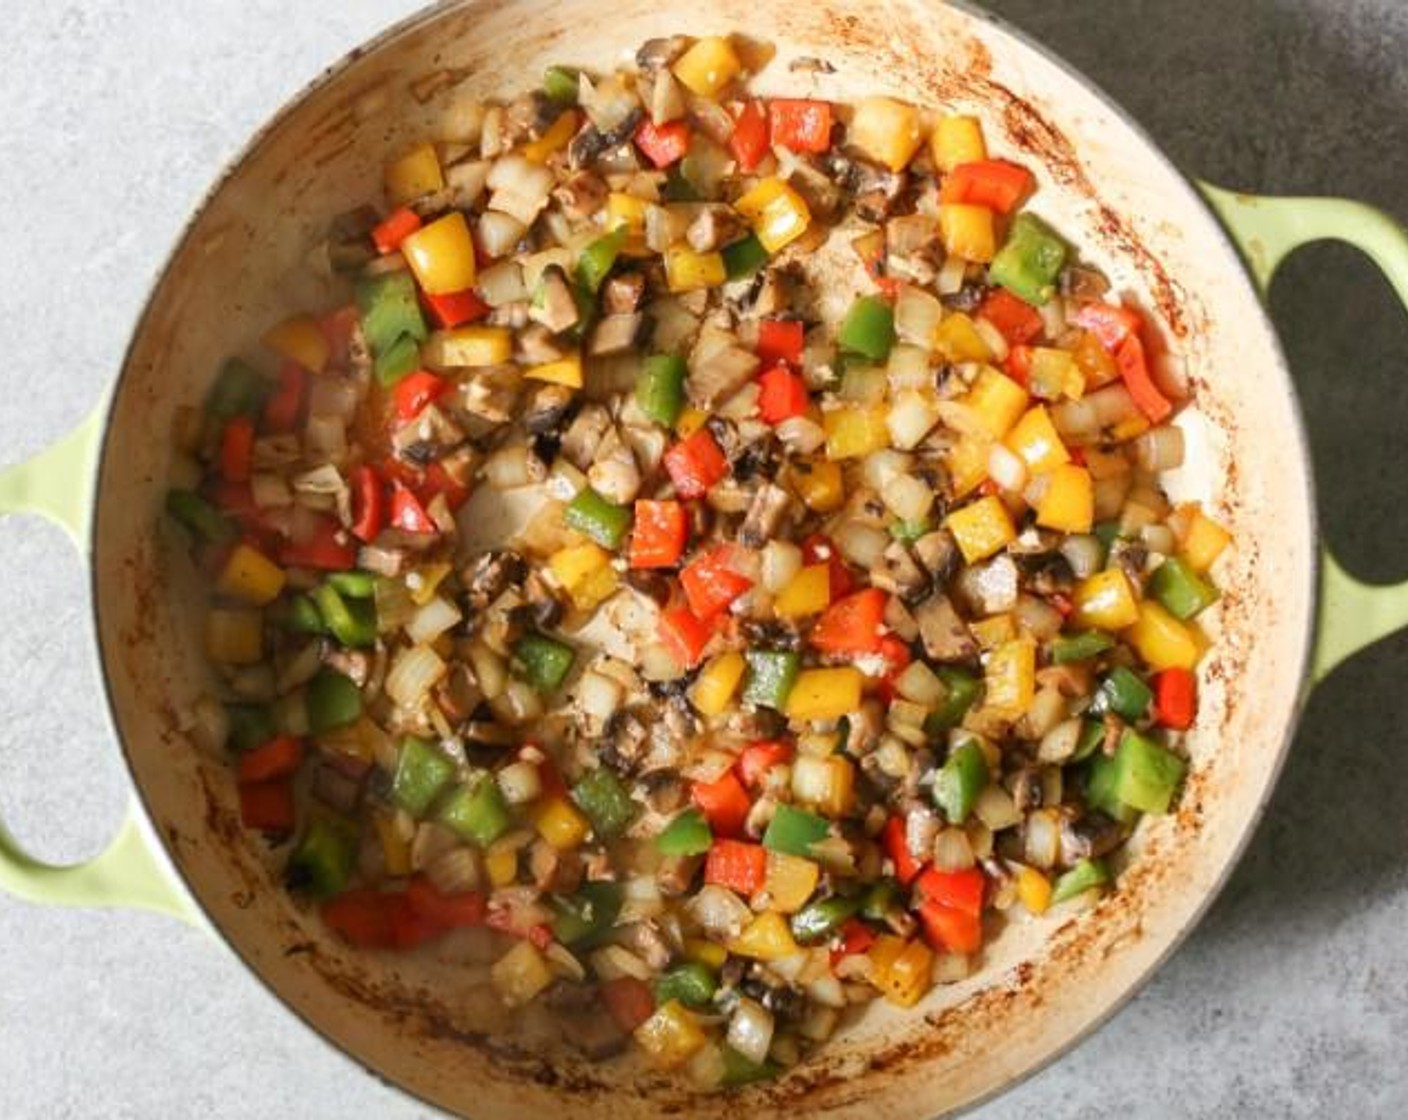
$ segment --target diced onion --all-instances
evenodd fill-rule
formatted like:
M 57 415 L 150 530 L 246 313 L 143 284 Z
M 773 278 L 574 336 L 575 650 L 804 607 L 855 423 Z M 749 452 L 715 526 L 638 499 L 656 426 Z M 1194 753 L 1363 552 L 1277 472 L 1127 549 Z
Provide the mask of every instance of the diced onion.
M 886 367 L 887 378 L 892 392 L 907 389 L 931 389 L 934 385 L 934 378 L 929 365 L 929 352 L 919 346 L 900 344 L 892 349 Z
M 943 682 L 923 660 L 915 660 L 910 663 L 895 681 L 895 686 L 900 695 L 906 699 L 920 705 L 931 708 L 937 708 L 943 703 L 948 691 Z
M 646 962 L 620 945 L 610 945 L 592 954 L 591 962 L 599 978 L 606 981 L 628 977 L 644 981 L 652 979 L 652 970 Z
M 1056 813 L 1052 810 L 1042 809 L 1030 813 L 1026 818 L 1024 843 L 1025 849 L 1025 862 L 1044 870 L 1056 865 L 1059 853 L 1059 827 Z
M 616 714 L 624 699 L 624 691 L 621 684 L 614 678 L 592 671 L 583 674 L 576 687 L 576 700 L 583 713 L 604 724 Z
M 761 558 L 761 577 L 764 587 L 773 594 L 780 592 L 791 580 L 802 567 L 803 559 L 800 548 L 790 542 L 773 540 L 763 547 Z
M 1021 595 L 1016 606 L 1016 619 L 1019 629 L 1038 641 L 1045 641 L 1055 637 L 1060 631 L 1064 623 L 1064 617 L 1059 610 L 1045 601 L 1029 595 Z
M 510 678 L 501 695 L 489 702 L 491 711 L 500 721 L 513 725 L 525 723 L 542 715 L 544 708 L 542 697 L 525 681 Z
M 997 832 L 1019 824 L 1022 818 L 1011 795 L 999 785 L 991 784 L 979 793 L 974 804 L 974 814 L 990 831 Z
M 1126 473 L 1095 480 L 1093 484 L 1093 516 L 1099 522 L 1119 516 L 1130 487 L 1130 475 Z
M 483 300 L 493 308 L 528 299 L 529 293 L 525 285 L 523 270 L 517 260 L 507 259 L 490 266 L 478 274 L 475 286 Z
M 972 320 L 975 328 L 992 354 L 995 362 L 1003 362 L 1008 356 L 1010 348 L 1006 338 L 997 327 L 988 320 L 980 316 Z
M 772 1014 L 755 1001 L 746 997 L 739 1000 L 738 1007 L 730 1021 L 727 1033 L 727 1044 L 748 1061 L 759 1064 L 766 1060 L 775 1029 L 775 1022 Z
M 446 663 L 429 646 L 417 645 L 401 651 L 396 657 L 388 673 L 385 685 L 386 694 L 398 705 L 408 708 L 415 707 L 432 687 L 442 679 L 447 669 Z
M 687 911 L 705 932 L 716 937 L 735 937 L 752 917 L 752 911 L 738 896 L 728 889 L 712 884 L 706 884 L 686 905 Z
M 541 775 L 538 766 L 528 760 L 519 760 L 501 768 L 496 774 L 497 783 L 504 798 L 510 805 L 522 805 L 531 802 L 541 795 L 542 789 Z
M 1156 472 L 1181 467 L 1184 461 L 1185 451 L 1184 433 L 1181 428 L 1171 425 L 1165 425 L 1146 432 L 1137 438 L 1134 445 L 1137 464 L 1144 470 Z
M 964 954 L 945 952 L 936 955 L 932 969 L 932 979 L 935 984 L 957 983 L 965 979 L 971 974 L 972 966 L 970 957 Z
M 1114 427 L 1141 415 L 1127 387 L 1120 381 L 1096 390 L 1083 398 L 1094 410 L 1100 428 Z
M 439 596 L 435 596 L 418 609 L 406 625 L 406 633 L 414 643 L 429 645 L 463 619 L 460 611 L 451 601 Z
M 807 417 L 801 416 L 787 419 L 776 426 L 775 432 L 779 440 L 789 449 L 799 454 L 806 455 L 816 451 L 825 443 L 825 433 L 822 427 Z
M 938 421 L 938 410 L 925 395 L 911 390 L 899 394 L 889 411 L 886 420 L 892 443 L 897 449 L 908 450 L 918 446 Z
M 486 460 L 483 467 L 484 477 L 491 486 L 498 490 L 508 490 L 530 485 L 534 480 L 530 467 L 528 447 L 520 442 L 503 447 Z
M 1043 735 L 1038 748 L 1037 757 L 1038 761 L 1049 764 L 1063 764 L 1075 753 L 1083 728 L 1080 718 L 1072 718 L 1060 722 Z
M 309 415 L 335 417 L 345 422 L 351 420 L 359 402 L 359 390 L 357 382 L 341 376 L 325 375 L 312 378 L 308 403 Z
M 988 463 L 988 474 L 995 483 L 1004 490 L 1012 492 L 1020 492 L 1026 484 L 1028 472 L 1025 461 L 1000 442 L 994 442 L 989 450 Z
M 1156 524 L 1145 526 L 1140 533 L 1140 540 L 1149 550 L 1167 556 L 1173 554 L 1177 549 L 1177 540 L 1173 530 L 1166 524 Z
M 885 449 L 873 452 L 863 460 L 861 469 L 862 479 L 866 486 L 882 495 L 889 484 L 898 476 L 903 474 L 909 469 L 911 460 L 909 456 L 897 451 Z
M 1089 396 L 1076 400 L 1063 400 L 1051 409 L 1051 418 L 1059 434 L 1068 442 L 1082 443 L 1095 441 L 1100 435 L 1100 412 Z
M 229 715 L 225 706 L 209 695 L 203 695 L 196 700 L 192 710 L 189 731 L 192 740 L 200 751 L 215 755 L 224 749 L 229 733 Z
M 935 283 L 935 288 L 940 295 L 954 295 L 962 289 L 965 278 L 967 266 L 967 261 L 957 256 L 948 256 L 938 272 Z
M 1042 738 L 1067 716 L 1067 706 L 1065 698 L 1056 687 L 1043 687 L 1037 691 L 1024 717 L 1026 728 L 1032 738 Z
M 262 509 L 287 506 L 293 501 L 290 489 L 285 479 L 279 475 L 261 472 L 253 474 L 250 480 L 251 494 L 254 504 Z
M 625 883 L 623 905 L 616 921 L 621 925 L 654 919 L 663 913 L 665 906 L 658 882 L 653 876 L 641 875 L 630 879 Z
M 1099 571 L 1104 559 L 1104 546 L 1097 536 L 1090 534 L 1077 534 L 1065 538 L 1059 546 L 1059 551 L 1069 564 L 1076 578 L 1085 579 Z
M 842 556 L 849 562 L 868 569 L 878 561 L 890 541 L 888 534 L 878 528 L 856 521 L 846 521 L 834 532 L 834 541 Z
M 899 338 L 927 352 L 933 349 L 934 335 L 942 318 L 943 308 L 938 299 L 916 286 L 904 285 L 896 301 L 894 311 L 894 326 Z
M 1053 295 L 1045 304 L 1037 309 L 1043 321 L 1043 333 L 1047 339 L 1058 339 L 1065 332 L 1067 325 L 1067 319 L 1064 301 L 1060 295 Z
M 910 473 L 896 476 L 881 492 L 885 505 L 900 519 L 912 522 L 921 521 L 927 517 L 934 503 L 935 495 L 932 487 Z
M 347 452 L 346 425 L 341 418 L 334 416 L 310 415 L 305 430 L 305 437 L 308 450 L 321 457 L 331 460 L 341 460 Z
M 974 866 L 975 860 L 970 840 L 966 832 L 961 828 L 951 827 L 941 831 L 935 839 L 933 847 L 933 861 L 935 868 L 942 872 L 954 872 L 966 870 Z
M 472 847 L 462 846 L 450 850 L 433 859 L 426 868 L 425 873 L 437 890 L 444 894 L 449 894 L 477 890 L 482 883 L 482 865 L 478 851 Z
M 522 222 L 506 213 L 490 210 L 483 213 L 476 224 L 476 234 L 480 246 L 487 256 L 495 258 L 506 256 L 512 252 L 526 231 L 526 225 Z
M 879 404 L 884 398 L 888 388 L 888 376 L 884 367 L 864 365 L 848 367 L 842 377 L 838 395 L 841 400 L 864 405 Z

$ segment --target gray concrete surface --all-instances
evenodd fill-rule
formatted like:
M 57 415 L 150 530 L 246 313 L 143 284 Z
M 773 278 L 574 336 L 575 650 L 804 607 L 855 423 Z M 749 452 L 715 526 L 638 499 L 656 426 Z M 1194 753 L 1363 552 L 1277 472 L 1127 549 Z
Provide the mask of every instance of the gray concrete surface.
M 1396 638 L 1357 658 L 1315 694 L 1268 815 L 1230 886 L 1186 946 L 1118 1017 L 1063 1061 L 980 1112 L 983 1118 L 1408 1116 L 1408 813 L 1402 674 L 1408 639 Z M 50 0 L 0 0 L 0 236 L 6 275 L 0 286 L 0 462 L 31 454 L 81 418 L 113 374 L 144 291 L 181 224 L 219 165 L 274 108 L 345 49 L 416 6 L 415 0 Z M 43 911 L 0 898 L 0 1116 L 16 1119 L 78 1117 L 423 1117 L 429 1110 L 383 1086 L 317 1040 L 205 936 L 146 915 Z M 1408 220 L 1408 4 L 1386 0 L 997 0 L 991 6 L 1069 58 L 1125 105 L 1186 170 L 1228 185 L 1271 192 L 1341 192 L 1369 199 Z M 97 851 L 121 818 L 129 791 L 105 729 L 89 647 L 85 575 L 56 530 L 30 520 L 7 520 L 0 535 L 0 816 L 45 858 L 70 861 Z M 1382 581 L 1408 577 L 1408 477 L 1399 460 L 1408 368 L 1408 325 L 1373 269 L 1347 249 L 1317 246 L 1289 261 L 1271 302 L 1307 403 L 1327 535 L 1355 573 Z

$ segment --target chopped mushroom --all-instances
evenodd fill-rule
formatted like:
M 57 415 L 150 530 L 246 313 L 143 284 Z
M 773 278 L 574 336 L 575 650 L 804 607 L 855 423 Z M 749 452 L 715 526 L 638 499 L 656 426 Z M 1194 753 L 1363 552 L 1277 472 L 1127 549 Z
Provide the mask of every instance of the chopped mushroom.
M 626 352 L 634 347 L 643 327 L 644 317 L 640 312 L 608 315 L 600 320 L 591 335 L 587 352 L 595 357 Z
M 914 553 L 919 561 L 940 584 L 948 579 L 957 565 L 959 557 L 957 545 L 951 533 L 946 529 L 925 534 L 914 542 Z
M 618 431 L 613 424 L 608 430 L 598 447 L 594 461 L 587 473 L 589 485 L 608 500 L 618 505 L 626 505 L 634 501 L 640 490 L 642 480 L 639 468 L 630 447 L 622 440 Z
M 461 573 L 461 580 L 465 587 L 470 605 L 476 610 L 483 611 L 510 587 L 523 581 L 527 573 L 527 563 L 517 553 L 509 550 L 498 550 L 481 555 L 472 561 Z
M 686 240 L 691 248 L 700 253 L 712 252 L 736 239 L 746 228 L 737 212 L 728 206 L 720 204 L 710 204 L 702 207 L 686 233 Z
M 459 383 L 454 402 L 463 412 L 493 424 L 505 424 L 513 414 L 521 387 L 521 376 L 516 366 L 505 364 L 474 369 Z
M 757 491 L 748 507 L 747 513 L 738 534 L 739 541 L 744 547 L 756 549 L 775 538 L 792 501 L 789 492 L 770 482 L 765 482 Z
M 604 407 L 593 402 L 582 407 L 562 437 L 561 452 L 574 466 L 583 471 L 589 469 L 595 458 L 598 449 L 611 424 L 610 416 Z
M 600 176 L 584 169 L 575 171 L 564 183 L 553 190 L 552 195 L 567 216 L 579 220 L 587 219 L 601 210 L 607 200 L 608 186 Z
M 903 542 L 897 540 L 892 542 L 886 547 L 878 561 L 872 566 L 870 574 L 872 584 L 897 596 L 905 602 L 910 602 L 922 595 L 929 585 L 929 578 L 926 572 L 920 568 Z
M 576 325 L 580 320 L 580 312 L 574 295 L 561 268 L 554 264 L 544 270 L 537 290 L 528 312 L 530 318 L 539 323 L 555 334 L 560 333 Z
M 958 614 L 950 599 L 942 593 L 936 592 L 920 603 L 913 611 L 927 656 L 939 661 L 955 661 L 968 659 L 977 655 L 978 647 L 967 626 Z
M 639 272 L 621 272 L 610 277 L 604 282 L 602 294 L 603 309 L 607 315 L 620 315 L 634 313 L 640 306 L 645 290 L 645 276 Z
M 711 327 L 705 327 L 689 356 L 689 373 L 686 386 L 689 399 L 701 407 L 709 408 L 733 394 L 753 377 L 761 363 L 756 354 L 740 345 L 734 334 Z

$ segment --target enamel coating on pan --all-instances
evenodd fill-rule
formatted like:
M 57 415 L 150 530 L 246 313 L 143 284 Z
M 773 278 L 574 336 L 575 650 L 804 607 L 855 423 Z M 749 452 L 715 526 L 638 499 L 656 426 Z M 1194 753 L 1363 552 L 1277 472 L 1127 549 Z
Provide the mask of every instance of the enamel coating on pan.
M 831 2 L 769 13 L 737 0 L 709 6 L 626 0 L 603 19 L 600 3 L 566 0 L 548 18 L 529 0 L 446 4 L 400 25 L 329 73 L 255 140 L 194 218 L 145 310 L 109 409 L 90 536 L 101 657 L 114 719 L 145 813 L 107 854 L 78 869 L 50 869 L 26 860 L 0 830 L 0 887 L 43 902 L 140 905 L 190 915 L 189 900 L 139 841 L 149 826 L 203 911 L 247 964 L 305 1020 L 371 1070 L 452 1111 L 486 1118 L 562 1112 L 584 1116 L 723 1115 L 744 1107 L 764 1116 L 801 1108 L 834 1116 L 926 1116 L 953 1111 L 992 1094 L 1059 1054 L 1126 999 L 1195 921 L 1231 868 L 1267 798 L 1295 717 L 1312 626 L 1313 520 L 1305 443 L 1283 359 L 1256 295 L 1225 236 L 1194 191 L 1135 128 L 1076 75 L 984 16 L 935 4 Z M 601 68 L 653 35 L 714 33 L 742 26 L 780 51 L 761 84 L 843 100 L 875 91 L 978 113 L 995 148 L 1036 166 L 1043 186 L 1035 207 L 1151 312 L 1198 384 L 1200 411 L 1186 421 L 1191 456 L 1173 482 L 1176 495 L 1208 499 L 1239 540 L 1221 579 L 1225 599 L 1191 750 L 1196 766 L 1177 815 L 1142 826 L 1122 888 L 1088 915 L 1013 923 L 992 946 L 977 977 L 937 991 L 913 1014 L 875 1007 L 858 1026 L 779 1083 L 720 1099 L 633 1068 L 592 1067 L 556 1051 L 551 1041 L 506 1037 L 492 1006 L 445 971 L 345 952 L 275 886 L 257 843 L 241 832 L 227 766 L 197 753 L 181 730 L 191 701 L 207 686 L 198 649 L 200 587 L 175 542 L 157 532 L 174 408 L 199 402 L 221 357 L 252 348 L 262 327 L 290 306 L 332 299 L 302 266 L 328 215 L 369 200 L 384 160 L 463 97 L 516 92 L 552 61 Z M 81 539 L 100 420 L 87 435 L 0 476 L 0 508 L 52 512 Z M 1322 668 L 1403 620 L 1405 599 L 1363 588 L 1327 567 L 1327 590 L 1344 608 Z M 1246 199 L 1218 196 L 1224 218 L 1284 247 L 1313 236 L 1380 237 L 1382 262 L 1408 285 L 1408 244 L 1354 224 L 1249 218 Z M 833 76 L 788 74 L 788 59 L 821 55 L 838 68 Z

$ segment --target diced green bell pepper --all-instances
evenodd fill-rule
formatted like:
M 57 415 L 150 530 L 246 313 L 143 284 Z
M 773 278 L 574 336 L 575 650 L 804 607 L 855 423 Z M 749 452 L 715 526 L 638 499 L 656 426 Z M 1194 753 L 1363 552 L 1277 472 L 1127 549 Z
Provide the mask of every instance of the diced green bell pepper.
M 586 487 L 577 494 L 565 509 L 564 520 L 567 526 L 585 535 L 603 547 L 613 550 L 619 548 L 629 529 L 632 519 L 630 508 L 612 503 L 591 487 Z
M 225 421 L 238 415 L 254 413 L 260 408 L 271 387 L 269 381 L 257 370 L 241 359 L 231 357 L 223 365 L 215 383 L 206 399 L 206 412 Z
M 392 801 L 414 817 L 422 817 L 454 776 L 457 765 L 437 745 L 423 738 L 408 735 L 402 742 L 391 792 Z
M 665 181 L 660 190 L 661 200 L 667 202 L 697 202 L 702 201 L 701 195 L 693 182 L 685 176 L 680 161 L 668 168 Z
M 591 242 L 582 249 L 577 264 L 576 276 L 578 284 L 595 296 L 610 272 L 627 240 L 628 232 L 625 227 L 620 227 L 605 234 Z
M 1101 859 L 1083 859 L 1059 877 L 1054 884 L 1050 900 L 1050 905 L 1057 905 L 1097 887 L 1102 887 L 1110 882 L 1110 877 L 1107 867 Z
M 513 657 L 522 667 L 525 678 L 534 689 L 542 693 L 551 693 L 560 688 L 570 671 L 575 659 L 575 651 L 565 643 L 535 632 L 527 634 L 513 645 Z
M 904 891 L 896 879 L 886 877 L 877 881 L 864 895 L 860 913 L 867 919 L 878 922 L 885 921 L 887 916 L 897 910 L 904 908 Z
M 1071 757 L 1071 762 L 1080 762 L 1090 756 L 1102 743 L 1105 735 L 1105 727 L 1103 721 L 1095 720 L 1084 720 L 1076 747 Z
M 314 817 L 310 822 L 289 862 L 287 876 L 290 886 L 307 890 L 314 898 L 326 898 L 341 892 L 351 879 L 356 864 L 357 838 L 351 827 L 344 822 L 325 817 Z
M 1089 630 L 1077 634 L 1057 636 L 1050 644 L 1050 656 L 1052 663 L 1057 665 L 1079 662 L 1091 659 L 1112 648 L 1116 642 L 1112 635 L 1098 630 Z
M 877 296 L 867 295 L 858 298 L 848 312 L 837 334 L 837 340 L 841 348 L 878 362 L 886 361 L 895 341 L 894 313 L 889 304 Z
M 506 831 L 512 823 L 508 807 L 492 774 L 484 773 L 467 784 L 457 787 L 447 798 L 437 814 L 437 820 L 466 840 L 482 848 L 490 845 Z
M 782 710 L 800 672 L 801 660 L 799 653 L 788 651 L 750 650 L 745 653 L 746 671 L 742 700 L 753 705 Z
M 1204 579 L 1185 562 L 1177 557 L 1170 557 L 1154 572 L 1149 585 L 1150 592 L 1170 613 L 1182 620 L 1190 620 L 1217 600 L 1218 594 L 1213 585 Z
M 673 428 L 685 404 L 685 383 L 687 375 L 687 364 L 679 355 L 654 355 L 645 359 L 636 387 L 636 399 L 643 413 L 651 420 L 668 428 Z
M 732 281 L 751 276 L 766 264 L 769 258 L 767 251 L 755 235 L 749 235 L 724 247 L 721 253 L 724 262 L 727 278 Z
M 424 341 L 429 333 L 420 307 L 414 279 L 409 272 L 399 271 L 361 279 L 356 283 L 355 296 L 363 332 L 374 356 L 378 357 L 390 350 L 401 339 L 408 338 L 417 343 Z
M 550 100 L 562 105 L 577 105 L 579 93 L 579 84 L 577 71 L 560 65 L 551 65 L 545 70 L 542 86 L 544 92 Z
M 810 856 L 811 845 L 825 838 L 828 833 L 827 821 L 814 813 L 781 803 L 777 808 L 762 838 L 763 847 L 782 853 L 805 858 Z
M 772 1062 L 754 1063 L 730 1047 L 724 1046 L 723 1051 L 724 1070 L 721 1084 L 727 1087 L 735 1087 L 775 1078 L 781 1073 L 781 1067 Z
M 277 725 L 270 709 L 264 705 L 248 704 L 228 704 L 226 708 L 229 729 L 227 743 L 231 750 L 243 753 L 259 747 L 277 734 Z
M 1007 238 L 991 263 L 988 274 L 990 283 L 1003 287 L 1027 303 L 1040 307 L 1050 300 L 1056 289 L 1056 282 L 1067 256 L 1067 244 L 1043 221 L 1031 213 L 1020 213 L 1012 221 Z
M 894 539 L 911 544 L 932 531 L 933 527 L 932 522 L 927 518 L 911 520 L 895 520 L 889 527 L 890 534 Z
M 967 739 L 951 752 L 943 767 L 936 773 L 933 789 L 934 800 L 951 824 L 961 825 L 969 815 L 978 795 L 988 785 L 989 777 L 987 760 L 976 741 Z
M 609 840 L 620 836 L 637 816 L 639 808 L 614 771 L 603 765 L 585 775 L 571 790 L 572 798 L 589 818 L 598 839 Z
M 1118 521 L 1103 521 L 1095 524 L 1092 530 L 1093 535 L 1097 538 L 1104 547 L 1106 556 L 1116 540 L 1120 538 L 1120 529 Z
M 982 692 L 982 681 L 970 672 L 949 666 L 937 666 L 934 671 L 946 688 L 945 698 L 937 709 L 930 713 L 925 722 L 926 733 L 932 736 L 959 724 L 972 706 L 976 703 Z
M 1120 802 L 1143 813 L 1165 814 L 1187 770 L 1187 764 L 1182 758 L 1132 729 L 1126 729 L 1113 758 L 1113 773 L 1111 777 L 1111 793 Z
M 300 594 L 289 598 L 277 611 L 275 618 L 276 624 L 291 632 L 316 635 L 326 635 L 329 630 L 317 605 L 309 595 Z
M 657 1003 L 661 1005 L 675 999 L 685 1006 L 697 1009 L 706 1007 L 711 1003 L 718 988 L 718 982 L 713 972 L 704 964 L 697 962 L 686 962 L 664 973 L 654 983 L 654 993 Z
M 1110 711 L 1131 722 L 1141 719 L 1146 713 L 1153 698 L 1152 692 L 1145 682 L 1133 671 L 1120 665 L 1112 671 L 1101 684 L 1094 699 L 1093 709 L 1098 712 Z
M 311 591 L 311 598 L 328 630 L 339 643 L 349 648 L 366 648 L 375 644 L 377 636 L 377 621 L 374 603 L 366 599 L 344 599 L 329 581 Z
M 709 850 L 713 842 L 712 831 L 707 820 L 697 808 L 690 807 L 677 815 L 656 838 L 656 846 L 662 854 L 672 857 L 686 857 L 703 854 Z
M 799 943 L 814 944 L 827 940 L 861 909 L 862 896 L 847 897 L 838 895 L 810 903 L 792 916 L 790 924 L 793 936 Z
M 351 570 L 329 573 L 326 578 L 326 582 L 336 589 L 342 596 L 358 599 L 372 599 L 375 594 L 377 577 L 373 573 L 361 570 Z
M 314 676 L 307 686 L 306 702 L 310 733 L 316 736 L 353 722 L 360 717 L 362 710 L 361 694 L 356 684 L 344 674 L 325 667 Z
M 1126 805 L 1115 796 L 1114 789 L 1116 770 L 1114 759 L 1101 753 L 1095 753 L 1090 758 L 1085 784 L 1085 800 L 1090 807 L 1100 811 L 1119 823 L 1129 824 L 1138 816 L 1137 811 Z
M 167 492 L 165 507 L 168 514 L 190 532 L 197 540 L 205 543 L 220 544 L 231 540 L 238 534 L 236 526 L 199 495 L 191 491 L 174 489 Z
M 390 389 L 420 366 L 420 354 L 419 343 L 408 334 L 398 339 L 387 349 L 376 355 L 374 359 L 374 369 L 379 382 L 383 388 Z
M 554 897 L 551 903 L 556 915 L 550 924 L 555 938 L 567 946 L 588 947 L 611 930 L 620 912 L 623 899 L 623 891 L 620 883 L 601 881 L 584 883 L 575 895 L 566 898 Z

